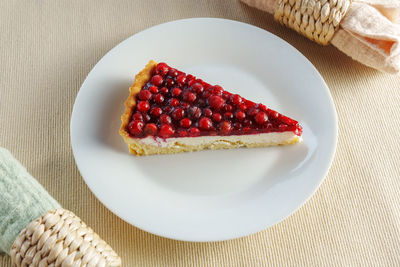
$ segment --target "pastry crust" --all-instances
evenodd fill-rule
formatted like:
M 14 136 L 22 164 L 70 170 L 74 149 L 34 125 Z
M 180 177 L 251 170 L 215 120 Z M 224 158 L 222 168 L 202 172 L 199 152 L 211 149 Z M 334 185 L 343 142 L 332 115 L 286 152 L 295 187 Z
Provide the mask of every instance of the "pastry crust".
M 136 105 L 136 96 L 140 91 L 143 86 L 148 82 L 151 76 L 152 72 L 154 68 L 158 63 L 152 60 L 150 60 L 148 64 L 135 76 L 135 80 L 133 85 L 129 89 L 130 93 L 128 97 L 125 102 L 125 111 L 121 117 L 121 122 L 122 120 L 121 127 L 119 133 L 123 137 L 125 142 L 128 144 L 131 139 L 132 139 L 129 135 L 127 129 L 133 110 Z

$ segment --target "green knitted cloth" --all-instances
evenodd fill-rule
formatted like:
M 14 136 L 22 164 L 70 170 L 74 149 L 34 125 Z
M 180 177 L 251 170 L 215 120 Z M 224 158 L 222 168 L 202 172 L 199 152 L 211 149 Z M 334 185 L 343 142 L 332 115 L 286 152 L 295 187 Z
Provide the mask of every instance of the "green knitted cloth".
M 27 224 L 39 217 L 48 211 L 60 207 L 59 203 L 51 197 L 48 193 L 27 171 L 12 155 L 8 150 L 0 147 L 0 252 L 5 252 L 9 254 L 12 245 L 21 230 L 25 228 Z

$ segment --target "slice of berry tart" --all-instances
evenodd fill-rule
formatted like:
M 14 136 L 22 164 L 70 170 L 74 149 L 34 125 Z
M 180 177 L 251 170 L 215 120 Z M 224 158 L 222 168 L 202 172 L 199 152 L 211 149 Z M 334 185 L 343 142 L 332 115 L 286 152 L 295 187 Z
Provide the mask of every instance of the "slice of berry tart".
M 130 153 L 137 155 L 164 154 L 211 149 L 246 147 L 261 147 L 275 145 L 284 145 L 296 143 L 301 140 L 302 128 L 298 122 L 266 107 L 262 104 L 257 104 L 238 95 L 224 90 L 221 86 L 208 84 L 202 80 L 173 68 L 164 63 L 157 63 L 151 60 L 142 71 L 136 75 L 134 83 L 130 89 L 130 93 L 125 103 L 125 111 L 121 118 L 122 122 L 120 133 L 129 148 Z

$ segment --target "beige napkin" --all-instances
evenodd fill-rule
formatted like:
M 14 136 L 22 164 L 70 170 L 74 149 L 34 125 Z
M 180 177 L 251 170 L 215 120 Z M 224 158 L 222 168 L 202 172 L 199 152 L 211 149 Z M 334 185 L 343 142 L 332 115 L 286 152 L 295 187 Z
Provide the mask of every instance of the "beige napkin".
M 356 60 L 366 65 L 382 71 L 394 74 L 400 72 L 400 0 L 354 0 L 351 5 L 346 15 L 341 21 L 339 30 L 335 34 L 331 41 L 333 45 L 346 54 Z M 273 14 L 278 6 L 278 0 L 242 0 L 244 3 L 270 13 Z

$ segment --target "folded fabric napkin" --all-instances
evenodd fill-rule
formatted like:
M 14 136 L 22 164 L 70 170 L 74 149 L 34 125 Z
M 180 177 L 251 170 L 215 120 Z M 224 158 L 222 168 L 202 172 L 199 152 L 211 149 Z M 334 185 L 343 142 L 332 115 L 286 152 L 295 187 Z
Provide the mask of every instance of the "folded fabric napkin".
M 294 21 L 306 26 L 308 31 L 313 31 L 318 28 L 317 17 L 326 15 L 326 19 L 332 21 L 332 28 L 338 24 L 337 29 L 331 31 L 332 37 L 328 33 L 330 43 L 349 56 L 358 61 L 366 65 L 388 73 L 397 74 L 400 70 L 400 0 L 292 0 L 242 0 L 244 3 L 275 15 L 276 18 L 283 13 L 288 17 L 292 16 Z M 284 24 L 296 24 L 289 19 L 285 19 L 279 21 Z M 325 30 L 329 31 L 328 26 L 321 28 L 320 32 Z M 300 31 L 294 25 L 293 29 Z M 304 9 L 302 14 L 299 10 Z M 312 37 L 312 32 L 308 38 Z
M 6 149 L 0 147 L 0 252 L 4 252 L 10 255 L 14 266 L 93 266 L 120 266 L 121 260 L 111 247 L 107 244 L 72 212 L 62 209 L 59 203 L 50 196 L 47 192 Z

